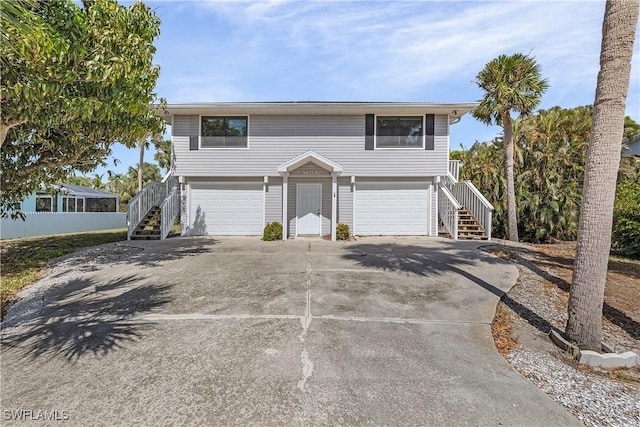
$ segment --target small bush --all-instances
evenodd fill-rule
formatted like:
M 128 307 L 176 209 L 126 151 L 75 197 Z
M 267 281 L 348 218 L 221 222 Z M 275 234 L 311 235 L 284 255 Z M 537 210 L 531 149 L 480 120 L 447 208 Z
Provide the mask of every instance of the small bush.
M 263 241 L 270 241 L 281 240 L 283 231 L 282 226 L 279 222 L 268 223 L 264 228 L 263 235 Z
M 348 240 L 350 237 L 350 229 L 348 225 L 343 223 L 339 223 L 336 227 L 336 239 L 339 240 Z

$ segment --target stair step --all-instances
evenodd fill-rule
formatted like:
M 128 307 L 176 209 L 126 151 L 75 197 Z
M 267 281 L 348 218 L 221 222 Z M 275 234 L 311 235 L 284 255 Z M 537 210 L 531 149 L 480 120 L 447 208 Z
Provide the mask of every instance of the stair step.
M 467 208 L 462 208 L 458 210 L 458 239 L 463 240 L 489 240 L 483 227 L 478 222 L 472 213 Z
M 140 230 L 147 229 L 159 230 L 161 227 L 161 225 L 160 224 L 140 224 L 135 228 Z
M 133 240 L 160 240 L 160 236 L 149 235 L 147 236 L 142 236 L 132 235 L 130 239 Z

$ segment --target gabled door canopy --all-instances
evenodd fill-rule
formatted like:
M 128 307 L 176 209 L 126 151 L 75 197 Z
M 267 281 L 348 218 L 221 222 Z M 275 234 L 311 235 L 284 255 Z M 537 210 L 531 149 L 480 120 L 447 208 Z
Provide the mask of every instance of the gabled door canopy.
M 332 161 L 329 159 L 313 151 L 308 151 L 278 166 L 277 170 L 279 174 L 283 175 L 288 173 L 309 162 L 310 162 L 328 171 L 333 174 L 338 175 L 342 173 L 343 169 L 341 165 Z

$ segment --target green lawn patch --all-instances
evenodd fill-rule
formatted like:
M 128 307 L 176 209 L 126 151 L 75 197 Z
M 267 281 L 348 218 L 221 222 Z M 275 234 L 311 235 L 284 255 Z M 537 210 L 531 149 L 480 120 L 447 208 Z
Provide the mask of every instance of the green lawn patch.
M 1 264 L 0 287 L 0 310 L 3 318 L 9 301 L 15 294 L 25 287 L 36 282 L 40 277 L 46 261 L 50 259 L 71 253 L 81 248 L 126 240 L 128 235 L 126 229 L 120 229 L 103 232 L 93 232 L 50 236 L 0 241 L 0 260 Z

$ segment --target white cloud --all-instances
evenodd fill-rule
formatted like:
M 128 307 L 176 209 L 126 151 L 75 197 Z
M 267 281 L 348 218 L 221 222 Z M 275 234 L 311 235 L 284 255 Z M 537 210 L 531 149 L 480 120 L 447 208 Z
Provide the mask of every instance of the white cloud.
M 197 90 L 181 90 L 182 94 L 193 93 L 199 98 L 212 95 L 215 100 L 254 99 L 448 100 L 455 95 L 456 100 L 478 99 L 480 93 L 471 81 L 485 63 L 502 53 L 531 52 L 541 64 L 543 73 L 550 81 L 551 87 L 544 99 L 545 106 L 559 104 L 568 107 L 592 102 L 597 72 L 604 2 L 439 2 L 429 1 L 359 2 L 308 2 L 284 1 L 236 2 L 191 2 L 188 12 L 170 16 L 168 26 L 180 26 L 193 37 L 185 37 L 174 59 L 181 65 L 161 64 L 172 80 L 174 66 L 198 83 Z M 629 94 L 629 108 L 638 107 L 638 95 Z M 208 81 L 213 89 L 205 89 Z M 187 22 L 197 19 L 199 24 Z

